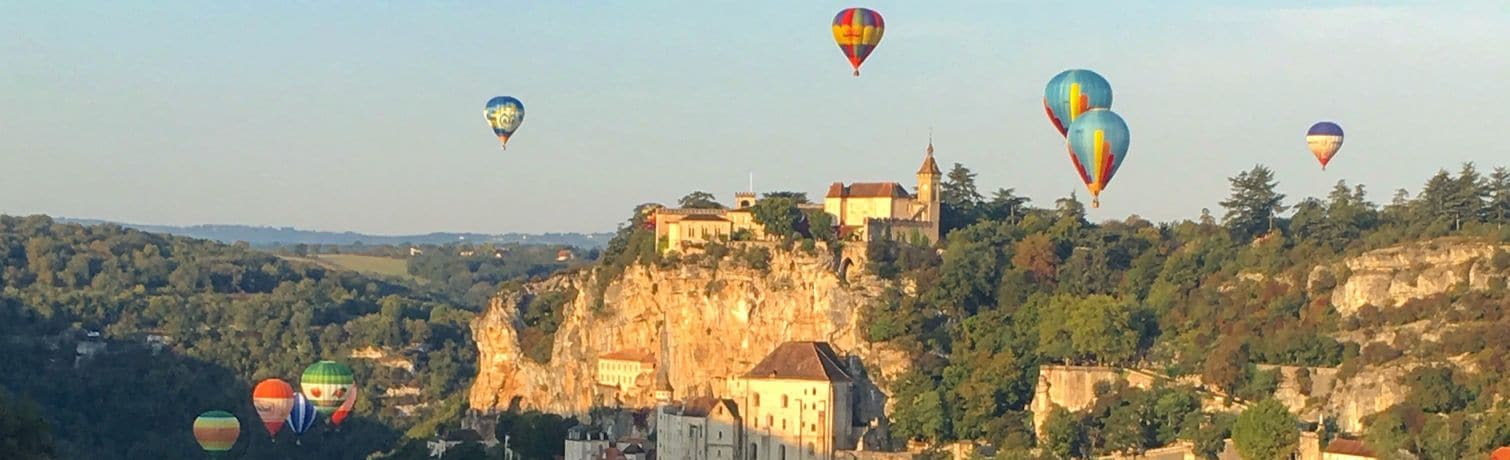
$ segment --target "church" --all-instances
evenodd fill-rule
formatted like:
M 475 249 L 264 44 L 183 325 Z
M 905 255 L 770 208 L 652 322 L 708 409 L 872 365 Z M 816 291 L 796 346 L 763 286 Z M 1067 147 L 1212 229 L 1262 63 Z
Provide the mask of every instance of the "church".
M 930 141 L 922 164 L 916 174 L 917 185 L 913 193 L 898 182 L 858 182 L 847 184 L 838 181 L 830 185 L 821 204 L 799 204 L 804 210 L 821 210 L 831 215 L 841 240 L 867 242 L 879 239 L 891 239 L 934 244 L 940 239 L 940 171 L 933 156 L 933 147 Z M 763 227 L 755 221 L 751 209 L 759 200 L 753 192 L 736 193 L 732 207 L 726 209 L 658 208 L 653 215 L 658 251 L 676 250 L 684 252 L 707 243 L 734 240 L 741 234 L 748 234 L 751 239 L 765 239 Z

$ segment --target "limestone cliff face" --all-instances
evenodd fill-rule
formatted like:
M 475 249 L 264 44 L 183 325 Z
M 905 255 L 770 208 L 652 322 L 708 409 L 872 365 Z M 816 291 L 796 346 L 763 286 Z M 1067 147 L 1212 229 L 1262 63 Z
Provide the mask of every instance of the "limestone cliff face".
M 594 274 L 585 271 L 560 275 L 499 296 L 472 325 L 479 350 L 479 372 L 468 397 L 473 409 L 500 410 L 517 401 L 522 407 L 567 414 L 585 414 L 592 406 L 652 407 L 654 385 L 638 385 L 622 392 L 596 384 L 597 356 L 617 351 L 638 350 L 652 354 L 680 399 L 689 396 L 725 394 L 726 381 L 747 371 L 784 341 L 829 341 L 841 355 L 850 355 L 849 372 L 873 382 L 884 382 L 910 365 L 903 353 L 864 342 L 857 328 L 861 307 L 877 298 L 887 286 L 884 281 L 856 274 L 853 268 L 846 284 L 835 274 L 833 258 L 820 249 L 817 256 L 774 250 L 768 269 L 749 268 L 730 257 L 713 267 L 708 263 L 685 263 L 672 268 L 631 266 L 602 292 L 601 311 L 595 311 Z M 520 345 L 519 303 L 525 294 L 575 289 L 580 294 L 564 307 L 565 319 L 556 333 L 550 363 L 541 365 L 523 356 Z M 885 406 L 886 397 L 872 386 L 858 389 L 860 421 L 873 420 Z
M 1345 266 L 1348 273 L 1333 292 L 1332 303 L 1339 313 L 1350 316 L 1366 305 L 1384 308 L 1400 306 L 1409 301 L 1447 292 L 1461 284 L 1473 289 L 1485 289 L 1496 283 L 1503 283 L 1505 279 L 1504 267 L 1495 267 L 1494 259 L 1497 252 L 1507 251 L 1510 247 L 1463 240 L 1442 239 L 1432 241 L 1375 250 L 1347 260 Z M 1330 271 L 1323 268 L 1313 272 L 1313 281 L 1319 271 Z

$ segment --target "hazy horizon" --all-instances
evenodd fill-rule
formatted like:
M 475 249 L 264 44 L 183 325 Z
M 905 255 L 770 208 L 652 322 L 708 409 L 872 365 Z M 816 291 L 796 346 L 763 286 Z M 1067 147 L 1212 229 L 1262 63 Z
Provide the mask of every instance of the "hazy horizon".
M 159 225 L 229 224 L 372 234 L 611 232 L 642 202 L 671 203 L 689 191 L 706 190 L 726 202 L 754 176 L 755 191 L 794 190 L 818 198 L 832 181 L 897 181 L 911 189 L 931 128 L 941 168 L 959 162 L 975 171 L 982 194 L 1010 186 L 1042 207 L 1073 192 L 1090 202 L 1041 106 L 1043 84 L 1064 68 L 1092 68 L 1112 82 L 1115 110 L 1132 129 L 1129 157 L 1088 217 L 1095 221 L 1137 214 L 1155 222 L 1196 217 L 1204 207 L 1219 216 L 1229 177 L 1260 163 L 1275 170 L 1287 203 L 1325 194 L 1339 178 L 1368 186 L 1370 200 L 1383 204 L 1398 187 L 1416 191 L 1433 172 L 1472 160 L 1485 170 L 1508 163 L 1498 129 L 1510 111 L 1510 56 L 1493 43 L 1510 43 L 1510 12 L 1499 1 L 1482 0 L 1443 5 L 1427 2 L 1093 2 L 1078 10 L 1029 2 L 899 2 L 557 2 L 465 7 L 429 3 L 394 5 L 17 2 L 0 6 L 0 174 L 0 213 L 49 215 Z M 871 7 L 886 17 L 886 36 L 855 79 L 828 31 L 834 12 L 849 6 Z M 495 95 L 516 95 L 528 113 L 505 153 L 481 117 L 483 103 Z M 1347 133 L 1345 145 L 1324 173 L 1305 148 L 1304 131 L 1317 120 L 1337 121 Z

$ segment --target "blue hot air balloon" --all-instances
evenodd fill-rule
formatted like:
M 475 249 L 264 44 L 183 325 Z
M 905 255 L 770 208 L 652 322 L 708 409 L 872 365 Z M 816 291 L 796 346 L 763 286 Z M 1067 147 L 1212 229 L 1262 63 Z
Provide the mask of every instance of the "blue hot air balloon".
M 1309 148 L 1325 170 L 1328 163 L 1340 149 L 1344 137 L 1342 128 L 1334 122 L 1324 121 L 1315 124 L 1307 131 L 1306 140 Z
M 1125 122 L 1121 117 L 1107 109 L 1093 109 L 1079 116 L 1074 123 L 1069 126 L 1067 140 L 1070 156 L 1081 178 L 1093 196 L 1092 207 L 1099 207 L 1099 195 L 1106 187 L 1125 159 L 1130 141 L 1129 131 Z
M 300 436 L 313 426 L 317 418 L 318 414 L 316 407 L 301 393 L 295 393 L 295 400 L 292 410 L 289 414 L 287 421 L 290 428 L 296 436 Z M 296 439 L 296 444 L 300 442 Z
M 525 113 L 522 103 L 517 98 L 506 96 L 502 96 L 489 99 L 485 109 L 485 118 L 500 142 L 502 148 L 506 150 L 506 144 L 511 135 L 518 129 L 524 119 Z
M 1084 113 L 1092 109 L 1110 109 L 1113 100 L 1111 88 L 1107 80 L 1093 71 L 1081 69 L 1072 69 L 1061 72 L 1051 79 L 1045 90 L 1044 105 L 1048 116 L 1061 135 L 1067 135 L 1068 127 Z

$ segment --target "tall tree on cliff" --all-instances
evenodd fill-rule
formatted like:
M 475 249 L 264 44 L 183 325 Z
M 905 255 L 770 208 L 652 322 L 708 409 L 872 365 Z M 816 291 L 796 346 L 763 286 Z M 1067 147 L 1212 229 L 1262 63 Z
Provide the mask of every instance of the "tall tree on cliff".
M 1268 232 L 1275 228 L 1277 216 L 1287 208 L 1282 204 L 1285 196 L 1276 191 L 1277 183 L 1271 170 L 1262 165 L 1256 165 L 1253 169 L 1241 173 L 1237 176 L 1229 179 L 1231 186 L 1231 194 L 1228 199 L 1219 203 L 1228 210 L 1223 219 L 1224 223 L 1238 240 L 1247 240 Z
M 975 182 L 976 174 L 959 163 L 954 163 L 952 169 L 948 172 L 944 181 L 940 184 L 941 218 L 941 233 L 946 234 L 950 231 L 968 226 L 978 220 L 980 216 L 982 197 L 978 191 Z
M 1243 458 L 1259 460 L 1278 460 L 1288 458 L 1296 449 L 1298 442 L 1297 420 L 1282 403 L 1274 399 L 1266 399 L 1243 411 L 1234 424 L 1232 434 L 1234 445 Z

